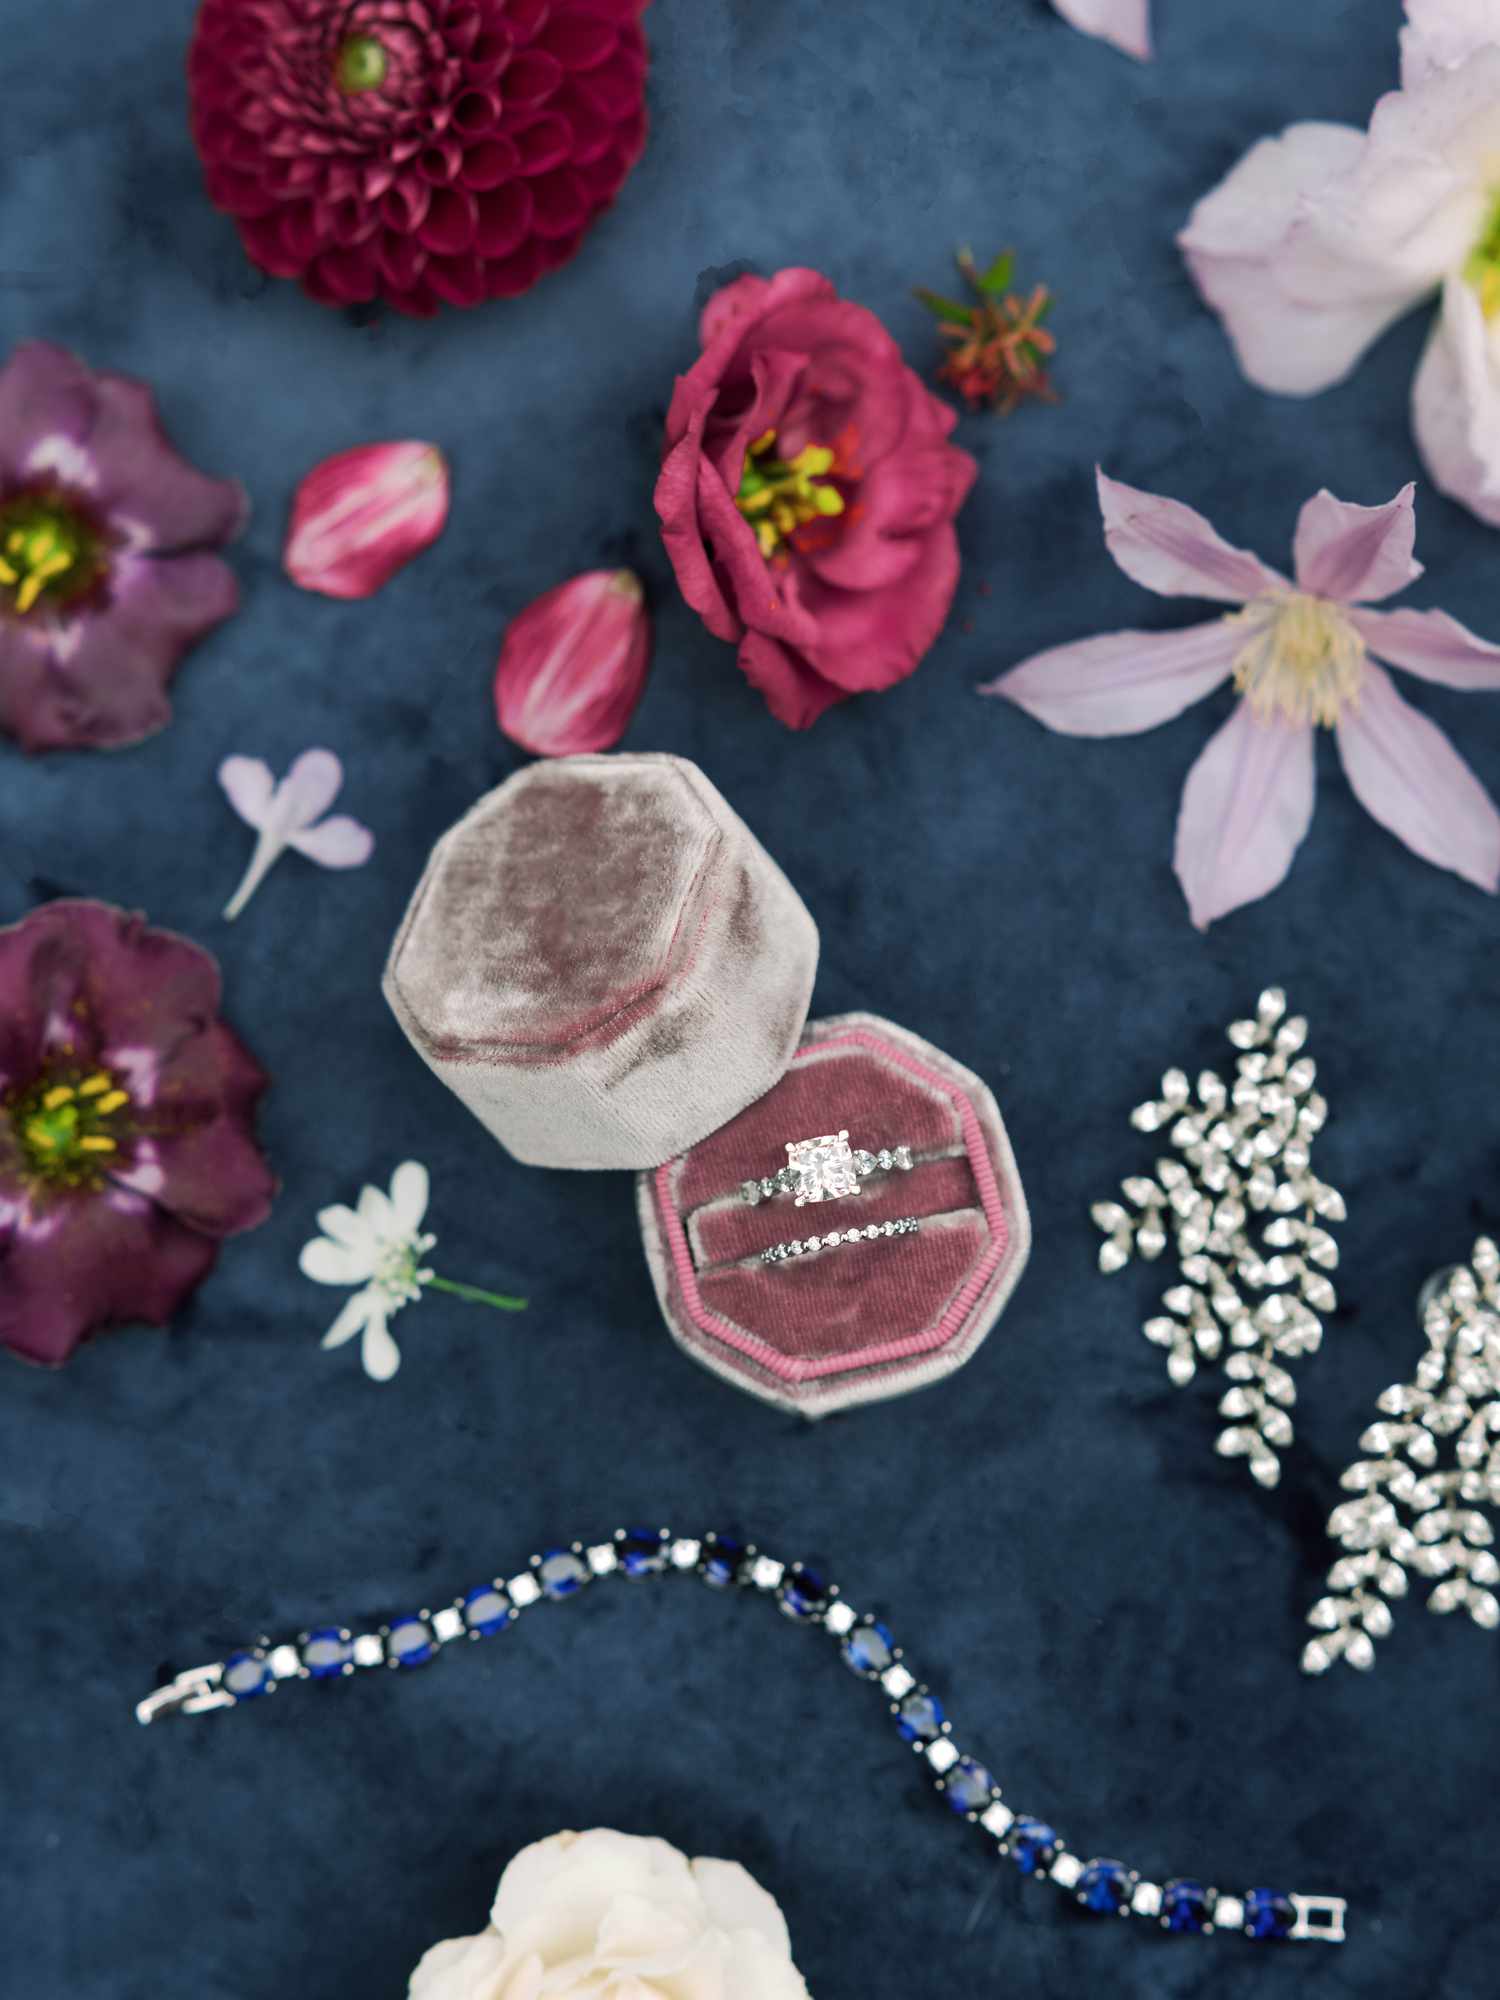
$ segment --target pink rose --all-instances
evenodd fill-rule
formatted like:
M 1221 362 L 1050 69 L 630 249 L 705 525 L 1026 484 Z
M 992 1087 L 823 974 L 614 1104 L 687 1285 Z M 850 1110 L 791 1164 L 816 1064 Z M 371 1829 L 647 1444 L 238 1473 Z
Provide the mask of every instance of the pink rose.
M 739 644 L 739 664 L 781 722 L 801 729 L 850 694 L 887 688 L 911 673 L 934 642 L 948 615 L 960 571 L 954 520 L 978 470 L 970 456 L 947 441 L 957 417 L 904 363 L 894 340 L 870 311 L 841 299 L 828 279 L 808 269 L 787 269 L 770 279 L 742 277 L 711 299 L 701 319 L 702 356 L 677 383 L 667 422 L 666 453 L 655 496 L 665 544 L 685 597 L 715 635 Z

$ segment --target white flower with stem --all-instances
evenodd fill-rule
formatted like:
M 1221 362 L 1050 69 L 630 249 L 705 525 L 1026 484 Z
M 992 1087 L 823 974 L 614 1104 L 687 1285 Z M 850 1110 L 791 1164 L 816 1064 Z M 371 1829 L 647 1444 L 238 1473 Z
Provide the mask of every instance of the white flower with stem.
M 341 870 L 361 866 L 370 858 L 376 842 L 365 825 L 347 815 L 324 816 L 342 788 L 344 770 L 338 757 L 328 749 L 314 748 L 298 756 L 280 783 L 262 760 L 238 755 L 224 759 L 219 768 L 218 779 L 233 810 L 259 834 L 248 869 L 223 914 L 230 922 L 237 918 L 277 859 L 288 846 L 322 866 Z
M 400 1366 L 400 1352 L 388 1326 L 395 1313 L 430 1289 L 507 1311 L 524 1310 L 528 1301 L 442 1278 L 423 1262 L 437 1238 L 421 1230 L 429 1202 L 429 1175 L 422 1163 L 410 1159 L 396 1167 L 388 1194 L 366 1184 L 355 1208 L 337 1204 L 321 1211 L 317 1218 L 323 1233 L 306 1243 L 298 1259 L 304 1275 L 321 1284 L 358 1287 L 323 1338 L 322 1347 L 335 1348 L 361 1334 L 361 1358 L 366 1373 L 376 1381 L 388 1381 Z

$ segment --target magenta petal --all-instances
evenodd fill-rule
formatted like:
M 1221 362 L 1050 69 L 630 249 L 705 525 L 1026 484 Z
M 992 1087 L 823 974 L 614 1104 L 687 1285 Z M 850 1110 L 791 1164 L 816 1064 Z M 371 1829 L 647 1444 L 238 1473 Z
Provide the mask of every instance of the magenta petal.
M 437 447 L 416 440 L 359 446 L 327 458 L 306 475 L 297 489 L 283 559 L 289 577 L 302 588 L 341 599 L 360 599 L 376 593 L 398 570 L 433 543 L 446 523 L 449 501 L 447 462 Z
M 827 709 L 848 698 L 848 694 L 815 672 L 793 649 L 762 633 L 751 631 L 741 641 L 737 662 L 748 680 L 761 692 L 772 715 L 789 728 L 800 730 L 810 727 Z
M 1356 611 L 1350 619 L 1372 652 L 1387 663 L 1443 685 L 1469 691 L 1500 689 L 1500 646 L 1484 641 L 1443 611 L 1404 609 L 1391 612 Z
M 162 1063 L 160 1090 L 143 1123 L 151 1135 L 151 1162 L 144 1172 L 121 1170 L 120 1183 L 148 1191 L 153 1201 L 189 1227 L 214 1236 L 235 1234 L 257 1227 L 268 1215 L 277 1183 L 255 1141 L 252 1114 L 269 1081 L 239 1038 L 221 1022 L 208 1020 L 183 1037 Z
M 1243 700 L 1202 752 L 1187 777 L 1177 826 L 1174 862 L 1195 925 L 1201 929 L 1227 913 L 1268 893 L 1283 880 L 1311 821 L 1316 791 L 1313 729 L 1274 720 L 1263 723 Z
M 1414 559 L 1415 519 L 1413 500 L 1415 485 L 1411 481 L 1389 502 L 1373 508 L 1340 501 L 1325 488 L 1306 502 L 1300 513 L 1293 547 L 1298 588 L 1338 603 L 1377 602 L 1407 587 L 1423 573 L 1423 566 Z
M 1203 516 L 1181 502 L 1141 491 L 1114 480 L 1098 468 L 1097 487 L 1108 549 L 1116 562 L 1132 579 L 1160 595 L 1183 595 L 1237 604 L 1286 587 L 1285 580 L 1254 556 L 1225 542 Z
M 97 376 L 98 415 L 85 445 L 98 470 L 98 498 L 112 515 L 145 531 L 145 545 L 158 554 L 220 546 L 241 530 L 249 512 L 246 497 L 237 482 L 210 478 L 186 462 L 169 443 L 160 425 L 154 395 L 144 384 L 116 374 Z
M 0 1225 L 0 1344 L 28 1360 L 59 1367 L 94 1330 L 133 1321 L 165 1325 L 216 1263 L 219 1241 L 185 1227 L 148 1201 L 122 1196 L 118 1204 L 105 1197 L 61 1200 L 42 1211 L 35 1224 L 9 1234 Z
M 611 749 L 623 736 L 643 691 L 650 661 L 651 629 L 639 581 L 630 570 L 599 571 L 582 574 L 545 593 L 517 615 L 505 632 L 494 681 L 494 696 L 499 727 L 514 741 L 537 755 L 557 756 Z
M 1481 783 L 1438 726 L 1403 700 L 1389 676 L 1376 664 L 1368 662 L 1357 705 L 1346 709 L 1336 727 L 1340 753 L 1351 787 L 1367 811 L 1422 859 L 1455 872 L 1492 895 L 1500 885 L 1500 815 Z
M 339 869 L 357 867 L 367 862 L 374 850 L 374 836 L 362 823 L 346 815 L 338 815 L 291 835 L 288 844 L 296 851 L 325 867 Z
M 97 406 L 95 383 L 88 370 L 64 350 L 42 341 L 20 342 L 0 371 L 0 440 L 10 469 L 23 468 L 38 445 L 59 438 L 74 444 L 82 443 L 93 423 Z
M 1010 700 L 1049 728 L 1073 735 L 1102 736 L 1137 733 L 1160 725 L 1209 694 L 1228 677 L 1245 635 L 1239 627 L 1222 618 L 1174 631 L 1114 633 L 1058 647 L 1028 659 L 979 690 Z

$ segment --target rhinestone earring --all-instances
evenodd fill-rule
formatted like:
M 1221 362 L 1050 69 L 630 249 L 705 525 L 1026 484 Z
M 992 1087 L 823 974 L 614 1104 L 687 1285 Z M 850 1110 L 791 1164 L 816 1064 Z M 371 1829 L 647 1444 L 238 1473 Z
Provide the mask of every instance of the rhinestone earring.
M 1346 1468 L 1340 1484 L 1355 1497 L 1342 1503 L 1329 1518 L 1328 1532 L 1344 1551 L 1328 1571 L 1327 1594 L 1312 1607 L 1308 1621 L 1319 1633 L 1301 1654 L 1304 1671 L 1321 1674 L 1339 1659 L 1361 1670 L 1374 1666 L 1376 1641 L 1389 1635 L 1393 1622 L 1391 1603 L 1408 1595 L 1410 1571 L 1429 1582 L 1428 1609 L 1444 1614 L 1463 1608 L 1482 1629 L 1500 1627 L 1500 1566 L 1490 1548 L 1496 1534 L 1484 1506 L 1500 1507 L 1500 1251 L 1491 1239 L 1480 1238 L 1469 1265 L 1452 1266 L 1430 1279 L 1418 1304 L 1427 1346 L 1411 1383 L 1390 1387 L 1377 1400 L 1381 1418 L 1360 1437 L 1361 1450 L 1371 1455 Z
M 1280 1477 L 1280 1452 L 1292 1442 L 1295 1385 L 1285 1363 L 1316 1351 L 1337 1296 L 1326 1273 L 1338 1264 L 1338 1248 L 1326 1225 L 1345 1219 L 1343 1197 L 1311 1173 L 1311 1147 L 1327 1116 L 1327 1102 L 1315 1091 L 1316 1065 L 1304 1051 L 1307 1020 L 1287 1014 L 1285 993 L 1272 987 L 1261 994 L 1254 1019 L 1234 1022 L 1226 1032 L 1239 1054 L 1233 1083 L 1206 1069 L 1192 1087 L 1183 1071 L 1173 1068 L 1162 1077 L 1161 1096 L 1134 1109 L 1130 1121 L 1140 1132 L 1165 1132 L 1177 1157 L 1158 1159 L 1154 1177 L 1136 1176 L 1121 1183 L 1126 1203 L 1098 1202 L 1091 1214 L 1105 1235 L 1098 1261 L 1106 1275 L 1124 1267 L 1134 1255 L 1157 1260 L 1172 1237 L 1182 1280 L 1162 1294 L 1167 1313 L 1144 1322 L 1146 1338 L 1167 1349 L 1167 1372 L 1175 1386 L 1186 1386 L 1203 1363 L 1221 1363 L 1229 1383 L 1217 1407 L 1227 1422 L 1215 1442 L 1221 1456 L 1245 1458 L 1259 1484 L 1272 1488 Z

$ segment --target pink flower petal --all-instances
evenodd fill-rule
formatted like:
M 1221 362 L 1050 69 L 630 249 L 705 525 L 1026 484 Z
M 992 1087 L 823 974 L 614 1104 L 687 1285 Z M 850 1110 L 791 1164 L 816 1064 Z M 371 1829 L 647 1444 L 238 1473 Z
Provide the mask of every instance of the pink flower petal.
M 1438 489 L 1493 525 L 1500 525 L 1500 362 L 1492 352 L 1490 331 L 1472 287 L 1461 277 L 1453 277 L 1445 287 L 1442 311 L 1434 325 L 1413 385 L 1412 410 L 1414 432 L 1428 474 Z
M 1056 11 L 1076 29 L 1103 39 L 1138 59 L 1147 60 L 1151 56 L 1149 0 L 1052 0 Z
M 1484 641 L 1444 612 L 1404 608 L 1393 612 L 1359 611 L 1351 619 L 1372 652 L 1387 663 L 1436 683 L 1469 691 L 1500 689 L 1500 646 Z
M 375 840 L 369 829 L 351 817 L 339 815 L 324 820 L 317 825 L 291 835 L 287 844 L 297 852 L 325 867 L 339 869 L 358 867 L 367 862 L 374 850 Z
M 651 627 L 639 581 L 630 570 L 600 570 L 577 576 L 545 593 L 517 615 L 505 633 L 493 684 L 498 725 L 511 739 L 539 756 L 567 755 L 611 749 L 623 736 L 643 692 L 650 661 Z
M 1408 483 L 1391 502 L 1373 508 L 1340 501 L 1325 488 L 1306 502 L 1300 512 L 1294 546 L 1295 573 L 1300 589 L 1342 603 L 1379 601 L 1407 587 L 1422 574 L 1423 567 L 1413 556 L 1415 534 L 1414 483 Z
M 1283 880 L 1311 821 L 1315 794 L 1314 731 L 1277 720 L 1263 723 L 1243 700 L 1203 751 L 1187 777 L 1177 826 L 1174 862 L 1195 925 L 1201 929 L 1227 913 L 1267 894 Z
M 1095 475 L 1107 546 L 1116 563 L 1134 580 L 1160 595 L 1184 595 L 1238 604 L 1287 586 L 1284 578 L 1261 563 L 1254 554 L 1235 548 L 1223 540 L 1204 517 L 1181 502 L 1147 493 L 1116 481 L 1099 469 Z
M 1500 815 L 1484 788 L 1439 727 L 1403 700 L 1383 668 L 1368 664 L 1357 706 L 1346 709 L 1337 727 L 1339 749 L 1351 787 L 1368 812 L 1423 860 L 1452 870 L 1492 895 L 1500 886 Z
M 300 587 L 338 598 L 365 598 L 377 592 L 396 572 L 437 538 L 446 522 L 449 500 L 449 479 L 444 455 L 429 443 L 408 441 L 362 446 L 337 454 L 316 466 L 298 486 L 284 554 L 286 572 Z
M 1175 631 L 1114 633 L 1051 649 L 1025 661 L 979 691 L 1008 699 L 1051 729 L 1074 735 L 1099 736 L 1140 733 L 1175 717 L 1227 679 L 1246 636 L 1238 626 L 1223 618 Z
M 1500 41 L 1500 24 L 1493 0 L 1406 0 L 1407 24 L 1400 33 L 1403 88 L 1410 89 L 1436 70 L 1457 66 L 1482 47 Z
M 1408 172 L 1404 202 L 1385 183 L 1365 188 L 1359 181 L 1370 141 L 1353 127 L 1303 122 L 1255 145 L 1221 183 L 1197 203 L 1178 241 L 1200 292 L 1223 321 L 1244 374 L 1261 388 L 1294 395 L 1314 394 L 1343 378 L 1385 328 L 1440 283 L 1443 272 L 1462 256 L 1444 229 L 1423 230 L 1405 211 L 1411 199 L 1430 214 L 1454 193 L 1452 178 L 1440 164 L 1427 176 Z
M 218 772 L 219 782 L 233 809 L 243 821 L 259 831 L 266 823 L 275 789 L 275 780 L 270 768 L 260 759 L 236 755 L 223 759 Z
M 276 804 L 283 827 L 289 830 L 306 828 L 323 815 L 334 802 L 342 787 L 344 774 L 341 762 L 333 752 L 324 748 L 314 748 L 298 755 L 278 789 Z

